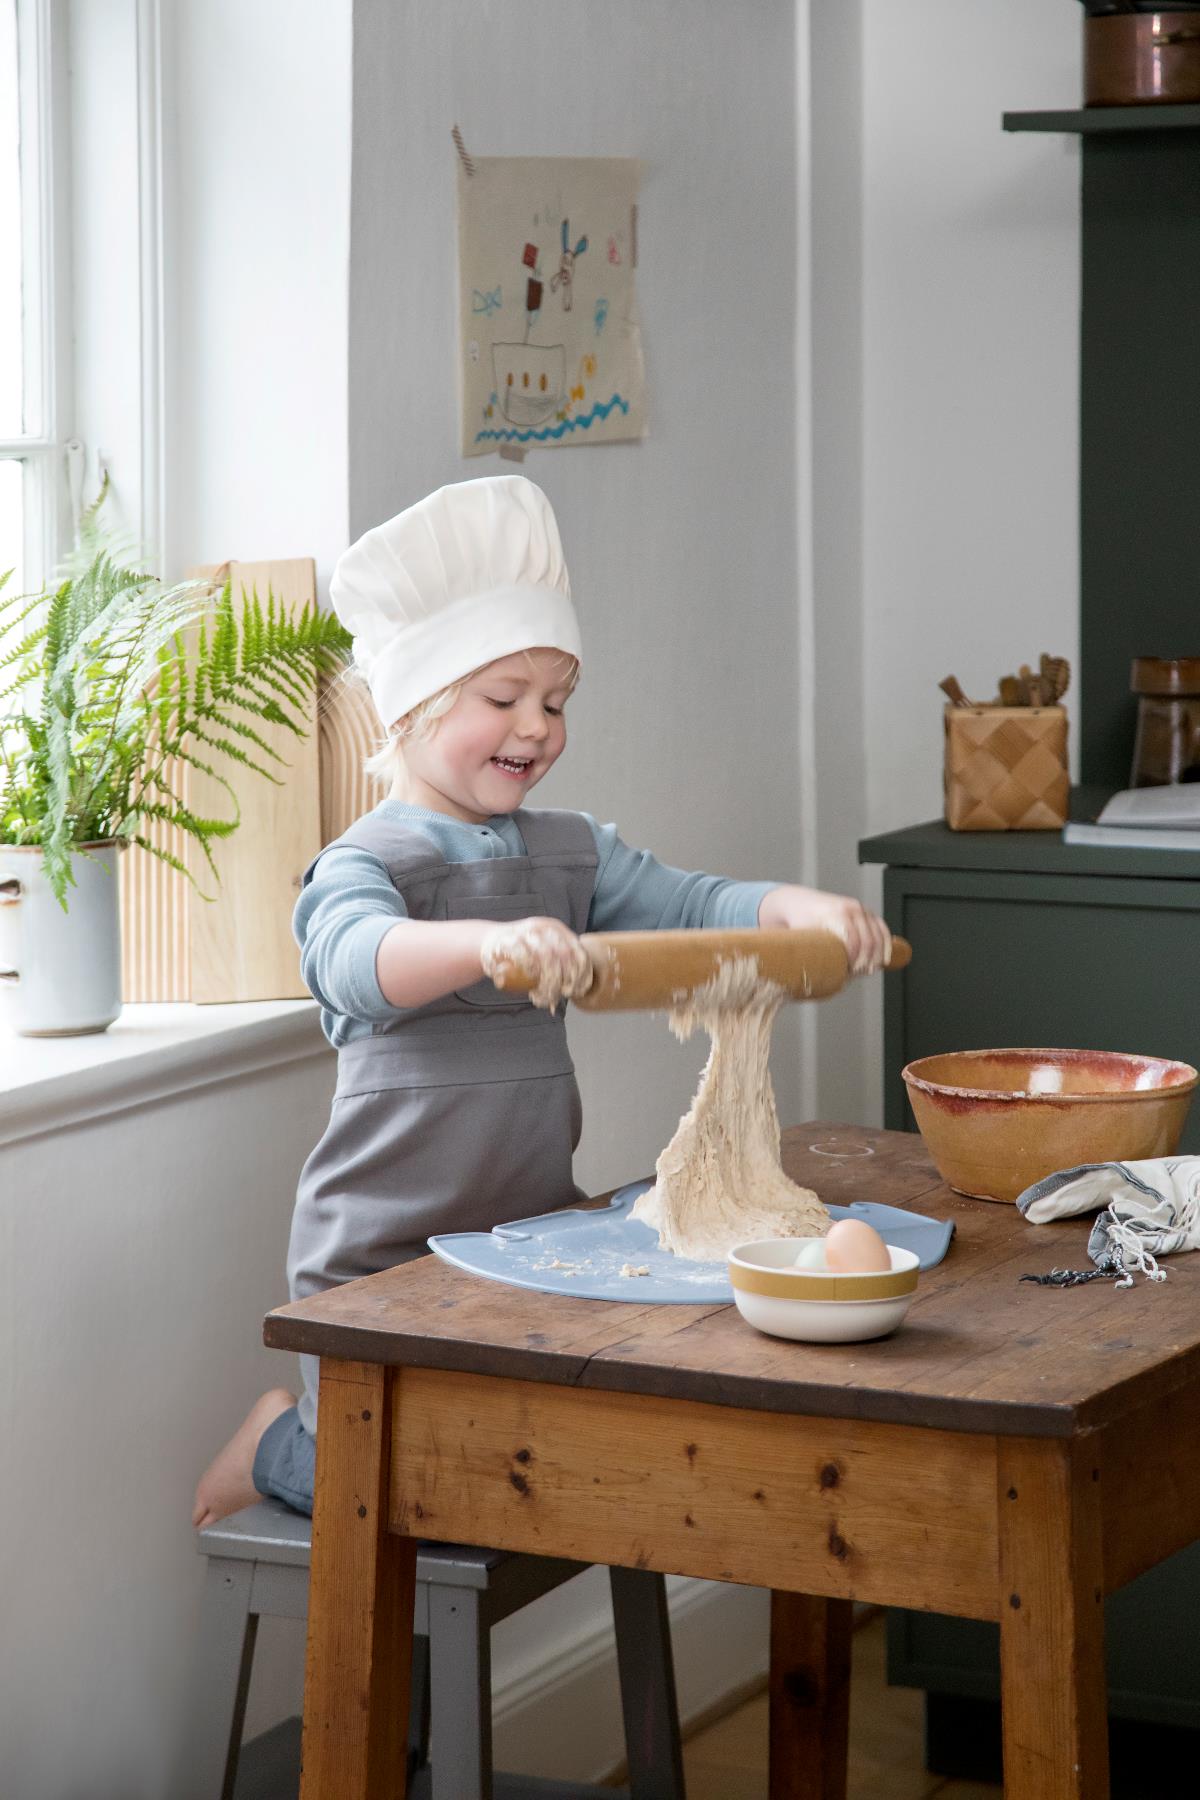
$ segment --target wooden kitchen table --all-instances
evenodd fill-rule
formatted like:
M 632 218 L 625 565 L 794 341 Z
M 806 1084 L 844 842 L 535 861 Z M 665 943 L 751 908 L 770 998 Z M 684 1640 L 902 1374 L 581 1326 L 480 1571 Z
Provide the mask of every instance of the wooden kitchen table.
M 903 1329 L 886 1341 L 838 1346 L 799 1345 L 758 1335 L 731 1307 L 619 1304 L 545 1296 L 476 1279 L 431 1257 L 277 1310 L 266 1318 L 266 1343 L 323 1357 L 305 1697 L 302 1800 L 395 1800 L 403 1795 L 416 1540 L 428 1538 L 745 1583 L 771 1588 L 770 1792 L 774 1800 L 840 1800 L 845 1793 L 852 1600 L 1000 1621 L 1006 1788 L 1010 1800 L 1104 1800 L 1108 1793 L 1103 1597 L 1200 1535 L 1200 1257 L 1170 1258 L 1168 1281 L 1116 1292 L 1108 1281 L 1061 1291 L 1018 1282 L 1022 1273 L 1086 1264 L 1087 1220 L 1031 1228 L 1011 1206 L 965 1200 L 941 1185 L 916 1136 L 815 1123 L 784 1134 L 787 1170 L 832 1203 L 868 1198 L 955 1220 L 958 1232 L 945 1263 L 924 1275 Z

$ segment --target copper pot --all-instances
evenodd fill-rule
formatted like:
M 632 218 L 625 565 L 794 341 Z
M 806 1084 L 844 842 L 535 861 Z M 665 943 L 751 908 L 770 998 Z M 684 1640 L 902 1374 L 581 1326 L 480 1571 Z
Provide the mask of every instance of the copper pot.
M 1084 18 L 1084 101 L 1087 106 L 1189 103 L 1200 101 L 1200 18 L 1192 10 L 1167 10 L 1089 16 Z

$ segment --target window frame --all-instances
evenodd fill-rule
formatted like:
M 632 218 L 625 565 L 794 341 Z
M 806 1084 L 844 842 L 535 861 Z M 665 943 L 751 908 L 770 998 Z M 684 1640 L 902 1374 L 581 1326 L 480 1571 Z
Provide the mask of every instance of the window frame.
M 34 593 L 46 585 L 70 542 L 83 476 L 83 448 L 72 435 L 73 391 L 71 311 L 70 151 L 66 0 L 14 0 L 18 34 L 18 100 L 22 146 L 21 179 L 24 393 L 23 423 L 35 426 L 11 438 L 0 438 L 0 459 L 22 463 L 24 589 Z

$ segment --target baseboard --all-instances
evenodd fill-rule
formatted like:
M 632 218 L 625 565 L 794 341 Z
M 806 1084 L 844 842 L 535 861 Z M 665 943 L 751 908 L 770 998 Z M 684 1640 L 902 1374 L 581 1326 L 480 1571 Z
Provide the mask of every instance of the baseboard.
M 498 1671 L 493 1691 L 496 1768 L 593 1783 L 607 1779 L 623 1764 L 625 1752 L 614 1641 L 610 1620 L 596 1610 L 580 1621 L 579 1631 L 549 1649 L 545 1656 L 530 1655 L 509 1672 Z M 767 1674 L 769 1595 L 765 1591 L 688 1579 L 673 1582 L 670 1603 L 676 1682 L 683 1728 L 714 1715 L 724 1701 L 737 1698 L 761 1683 Z

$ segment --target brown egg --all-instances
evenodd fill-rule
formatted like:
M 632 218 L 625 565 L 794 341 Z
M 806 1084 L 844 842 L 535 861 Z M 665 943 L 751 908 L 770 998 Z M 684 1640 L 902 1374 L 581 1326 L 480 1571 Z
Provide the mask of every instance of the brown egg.
M 831 1226 L 824 1240 L 826 1264 L 829 1270 L 844 1273 L 884 1272 L 891 1269 L 889 1250 L 881 1236 L 870 1226 L 861 1220 L 845 1219 L 836 1222 Z

